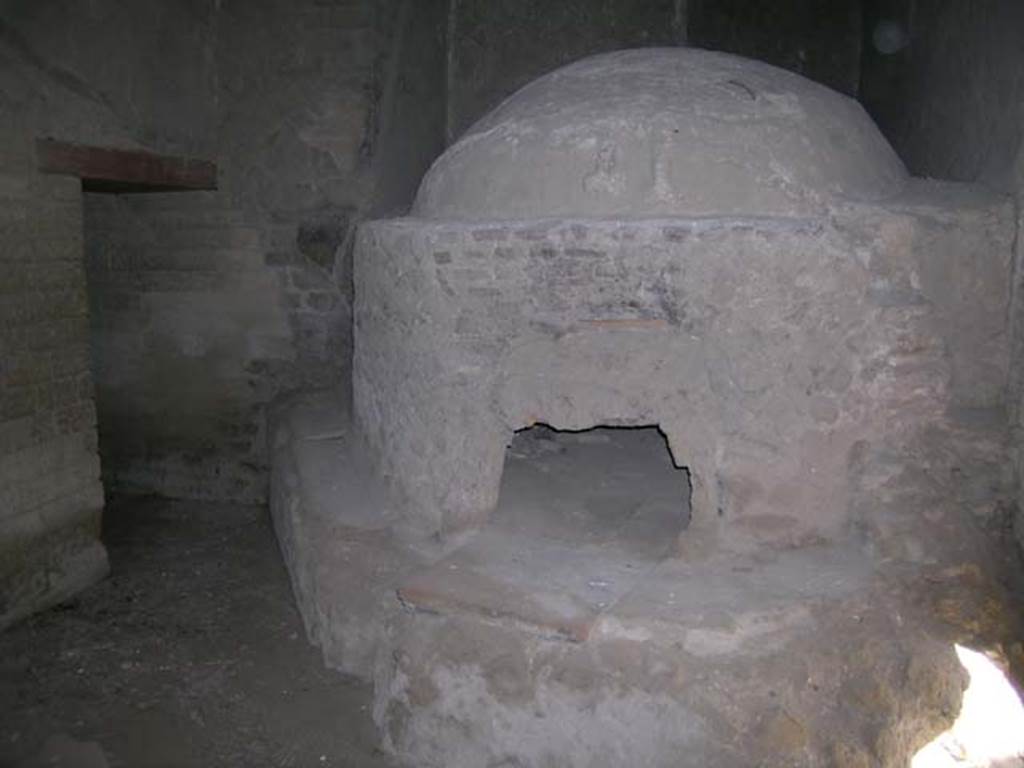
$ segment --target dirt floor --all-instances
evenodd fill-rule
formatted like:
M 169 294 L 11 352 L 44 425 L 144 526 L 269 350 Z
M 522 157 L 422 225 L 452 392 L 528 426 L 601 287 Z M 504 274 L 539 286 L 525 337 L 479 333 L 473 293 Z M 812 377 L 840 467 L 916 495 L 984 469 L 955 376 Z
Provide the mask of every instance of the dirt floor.
M 0 635 L 0 767 L 115 768 L 119 766 L 244 766 L 397 768 L 380 750 L 370 714 L 372 688 L 324 667 L 318 650 L 307 642 L 266 508 L 124 497 L 107 505 L 104 536 L 112 565 L 112 576 L 72 601 L 35 616 Z M 673 467 L 663 439 L 655 430 L 597 430 L 576 434 L 537 429 L 521 433 L 510 447 L 502 498 L 487 530 L 425 574 L 418 599 L 440 601 L 440 614 L 511 616 L 517 626 L 589 627 L 613 600 L 622 616 L 635 620 L 619 595 L 642 575 L 655 572 L 688 518 L 686 473 Z M 934 732 L 948 723 L 929 720 L 951 677 L 912 650 L 933 647 L 924 630 L 942 631 L 942 657 L 953 666 L 952 640 L 982 649 L 995 645 L 1009 651 L 1009 664 L 1024 669 L 1015 603 L 973 565 L 904 581 L 891 573 L 879 582 L 878 592 L 830 597 L 818 620 L 821 631 L 843 639 L 833 647 L 816 643 L 792 668 L 779 667 L 779 700 L 816 701 L 803 681 L 825 680 L 846 703 L 837 712 L 868 732 L 900 715 L 913 728 Z M 1024 714 L 1016 692 L 1007 686 L 996 715 L 979 706 L 977 716 L 939 739 L 927 760 L 914 768 L 1024 767 L 1024 743 L 1009 738 L 1023 732 Z M 702 589 L 671 597 L 673 615 L 716 616 L 730 591 L 765 608 L 775 593 L 773 573 L 786 584 L 844 583 L 832 570 L 841 564 L 830 554 L 827 563 L 806 567 L 794 555 L 798 578 L 781 566 L 762 569 L 756 585 L 742 568 L 704 578 L 682 572 L 696 565 L 670 564 L 667 580 L 651 582 L 654 597 L 682 582 L 701 583 Z M 839 738 L 839 732 L 797 707 L 778 738 Z M 586 609 L 582 618 L 548 610 L 565 593 Z M 518 584 L 536 599 L 527 603 L 502 603 Z M 576 557 L 588 548 L 601 551 L 599 571 Z M 473 590 L 440 575 L 468 573 Z M 774 687 L 765 694 L 764 712 L 775 711 Z M 998 754 L 998 761 L 972 760 L 974 755 Z M 496 594 L 479 588 L 479 583 L 500 585 Z M 932 618 L 918 621 L 912 605 Z M 883 642 L 899 631 L 901 643 Z M 482 646 L 475 636 L 467 648 Z
M 71 601 L 38 615 L 0 635 L 0 766 L 304 766 L 390 767 L 391 763 L 376 748 L 376 737 L 370 715 L 371 688 L 325 668 L 318 651 L 307 643 L 265 508 L 128 498 L 110 503 L 105 514 L 104 540 L 110 555 L 112 576 Z

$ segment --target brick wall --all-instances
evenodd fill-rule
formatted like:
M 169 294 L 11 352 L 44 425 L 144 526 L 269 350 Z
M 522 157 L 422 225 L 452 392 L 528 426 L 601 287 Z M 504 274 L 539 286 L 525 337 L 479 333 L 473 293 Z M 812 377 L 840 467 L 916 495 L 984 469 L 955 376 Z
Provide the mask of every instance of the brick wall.
M 82 210 L 77 180 L 0 171 L 0 628 L 39 607 L 58 601 L 107 572 L 106 555 L 98 540 L 103 491 L 100 483 L 92 384 L 89 369 L 87 309 L 82 252 Z
M 262 375 L 273 360 L 287 360 L 291 349 L 287 317 L 276 281 L 264 271 L 261 231 L 219 204 L 216 195 L 181 193 L 173 195 L 118 196 L 86 194 L 86 250 L 92 342 L 105 484 L 118 491 L 155 493 L 175 497 L 258 501 L 264 497 L 265 458 L 261 404 L 267 393 Z
M 44 3 L 7 3 L 0 17 L 0 628 L 31 612 L 64 599 L 103 576 L 108 567 L 99 536 L 103 501 L 90 356 L 83 246 L 83 206 L 80 181 L 71 177 L 41 176 L 35 171 L 34 138 L 44 136 L 105 146 L 147 147 L 167 151 L 200 151 L 214 103 L 205 89 L 212 82 L 208 65 L 209 12 L 215 5 L 191 0 L 148 0 L 139 2 L 54 0 Z
M 110 197 L 86 195 L 86 247 L 104 480 L 111 491 L 257 503 L 266 499 L 265 408 L 276 395 L 304 387 L 343 386 L 349 353 L 348 292 L 341 290 L 335 260 L 367 189 L 359 155 L 368 113 L 373 60 L 370 3 L 269 0 L 259 3 L 227 1 L 220 10 L 216 60 L 219 81 L 217 129 L 219 192 Z
M 444 1 L 440 0 L 267 0 L 259 4 L 227 1 L 220 10 L 217 51 L 219 192 L 132 196 L 86 195 L 86 241 L 104 480 L 114 490 L 182 497 L 257 502 L 266 498 L 265 409 L 273 398 L 298 389 L 336 387 L 345 396 L 349 386 L 351 345 L 350 238 L 357 222 L 379 209 L 408 204 L 423 172 L 443 145 Z
M 297 251 L 274 246 L 274 230 L 259 216 L 227 207 L 226 195 L 218 193 L 177 193 L 139 196 L 86 195 L 86 250 L 93 351 L 105 485 L 118 491 L 156 493 L 171 497 L 259 502 L 265 499 L 267 476 L 265 410 L 269 401 L 281 392 L 302 388 L 340 385 L 348 332 L 347 301 L 330 274 Z

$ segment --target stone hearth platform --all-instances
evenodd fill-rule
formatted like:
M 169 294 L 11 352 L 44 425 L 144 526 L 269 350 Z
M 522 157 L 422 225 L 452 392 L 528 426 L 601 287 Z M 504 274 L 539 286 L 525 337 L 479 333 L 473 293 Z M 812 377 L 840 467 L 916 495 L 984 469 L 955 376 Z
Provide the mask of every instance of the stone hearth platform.
M 622 51 L 591 57 L 537 79 L 475 124 L 432 165 L 407 217 L 362 223 L 353 246 L 352 413 L 315 397 L 283 407 L 273 429 L 273 516 L 309 633 L 332 666 L 372 680 L 383 744 L 405 764 L 419 768 L 592 768 L 632 766 L 906 766 L 910 757 L 956 717 L 965 680 L 952 644 L 967 638 L 1023 662 L 1018 619 L 998 584 L 1018 565 L 1003 562 L 1015 488 L 1005 426 L 1015 222 L 1012 200 L 979 186 L 912 179 L 859 104 L 794 74 L 721 53 L 675 48 Z
M 337 397 L 304 395 L 278 407 L 273 427 L 273 518 L 307 630 L 330 667 L 375 682 L 375 717 L 387 748 L 409 766 L 593 766 L 898 765 L 955 717 L 965 680 L 952 649 L 951 631 L 934 620 L 934 593 L 956 583 L 964 572 L 933 574 L 923 595 L 918 570 L 903 572 L 870 546 L 816 546 L 743 555 L 683 558 L 674 543 L 686 517 L 684 485 L 641 475 L 609 478 L 597 461 L 618 433 L 553 434 L 511 444 L 503 488 L 558 508 L 559 482 L 574 478 L 566 446 L 574 447 L 596 474 L 578 507 L 547 523 L 503 499 L 479 534 L 456 543 L 422 539 L 402 526 L 367 457 L 363 441 Z M 631 510 L 600 501 L 601 477 L 620 501 L 632 495 L 654 500 Z M 625 441 L 640 465 L 652 463 L 641 445 Z M 614 513 L 620 524 L 600 527 Z

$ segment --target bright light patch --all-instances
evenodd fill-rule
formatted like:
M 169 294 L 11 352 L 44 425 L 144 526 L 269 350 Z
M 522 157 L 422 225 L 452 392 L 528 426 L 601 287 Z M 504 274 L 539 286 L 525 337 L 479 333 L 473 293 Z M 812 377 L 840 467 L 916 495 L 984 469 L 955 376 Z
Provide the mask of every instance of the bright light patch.
M 969 674 L 970 682 L 963 696 L 960 714 L 950 729 L 941 734 L 917 753 L 912 760 L 910 768 L 1024 768 L 1024 708 L 1017 694 L 999 666 L 982 653 L 957 645 L 955 650 L 962 665 Z

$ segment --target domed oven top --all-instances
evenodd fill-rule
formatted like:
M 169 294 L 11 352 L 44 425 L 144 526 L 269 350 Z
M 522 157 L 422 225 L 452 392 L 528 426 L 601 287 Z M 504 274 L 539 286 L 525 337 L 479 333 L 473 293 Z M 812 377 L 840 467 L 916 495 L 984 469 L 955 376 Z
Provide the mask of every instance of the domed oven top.
M 684 48 L 627 50 L 590 57 L 553 72 L 525 86 L 470 129 L 434 163 L 421 185 L 412 213 L 421 218 L 473 220 L 566 217 L 644 217 L 730 215 L 800 216 L 818 213 L 836 198 L 879 200 L 896 193 L 907 176 L 902 164 L 863 109 L 853 100 L 805 78 L 769 65 L 727 54 Z

